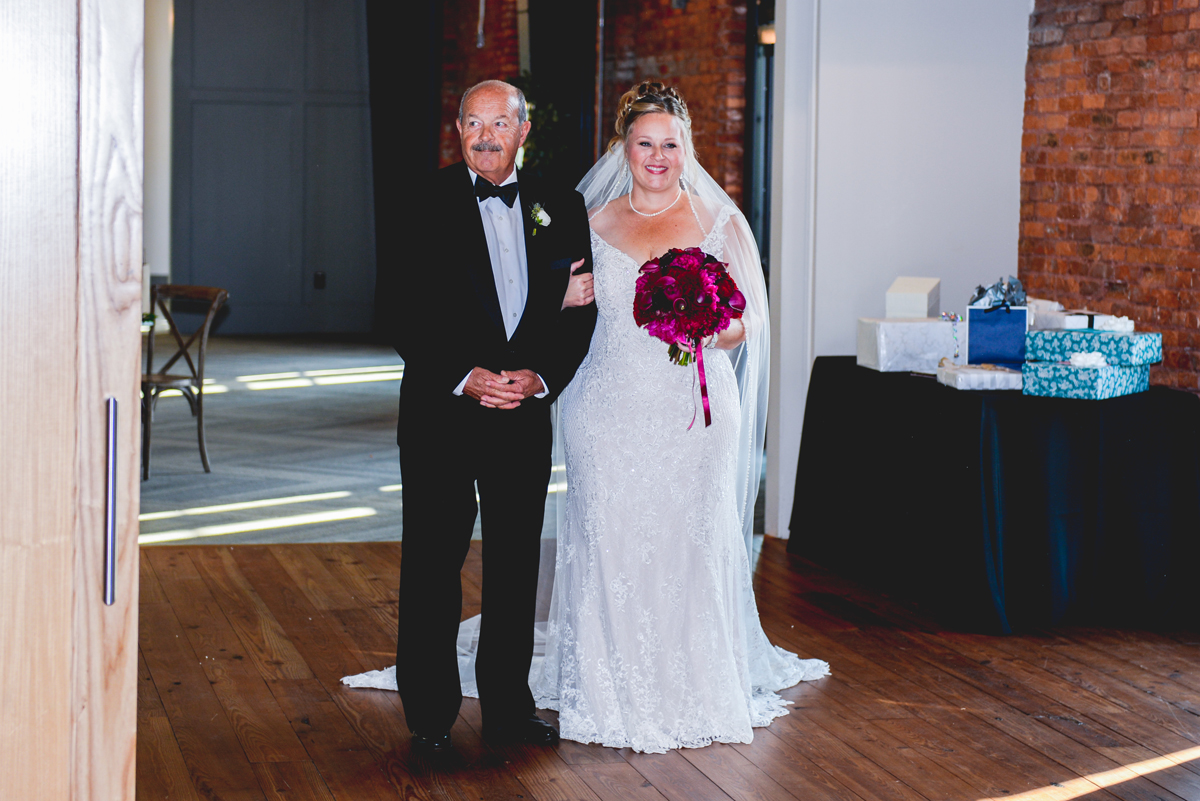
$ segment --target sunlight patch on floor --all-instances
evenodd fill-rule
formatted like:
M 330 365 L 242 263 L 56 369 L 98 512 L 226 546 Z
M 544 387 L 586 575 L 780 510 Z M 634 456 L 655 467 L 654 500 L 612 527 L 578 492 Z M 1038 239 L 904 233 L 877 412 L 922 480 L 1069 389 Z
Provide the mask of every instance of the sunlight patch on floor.
M 345 375 L 335 375 L 313 378 L 314 383 L 319 386 L 369 382 L 374 381 L 397 381 L 403 379 L 403 371 L 365 374 Z
M 388 365 L 365 367 L 330 369 L 305 371 L 302 375 L 312 377 L 354 375 L 360 375 L 376 373 L 403 373 L 404 365 L 401 364 L 397 365 Z
M 987 798 L 980 801 L 1067 801 L 1095 792 L 1099 788 L 1105 788 L 1119 784 L 1140 776 L 1147 776 L 1154 773 L 1200 759 L 1200 747 L 1195 747 L 1163 756 L 1125 765 L 1106 771 L 1021 793 Z
M 369 517 L 377 514 L 376 509 L 365 507 L 347 509 L 293 516 L 271 518 L 221 525 L 140 535 L 138 539 L 139 545 L 178 541 L 217 536 L 332 522 Z
M 296 378 L 292 379 L 243 382 L 246 389 L 256 391 L 265 390 L 310 387 L 314 385 L 313 380 L 306 378 Z
M 561 480 L 548 485 L 547 494 L 565 493 L 568 485 L 565 480 Z M 400 484 L 383 485 L 377 490 L 388 493 L 402 491 L 404 485 Z M 559 466 L 553 468 L 554 472 L 564 471 L 565 467 Z M 475 500 L 479 500 L 478 493 Z
M 298 371 L 238 376 L 235 380 L 247 389 L 257 391 L 275 389 L 280 389 L 386 381 L 397 381 L 403 379 L 404 365 L 383 365 L 378 366 Z
M 139 515 L 139 522 L 168 519 L 186 516 L 212 514 L 316 501 L 339 499 L 348 497 L 352 494 L 347 491 L 337 491 L 333 492 L 275 498 L 252 501 L 150 513 Z
M 225 385 L 215 383 L 215 379 L 204 379 L 203 394 L 208 395 L 222 394 L 229 392 L 229 387 Z M 183 397 L 182 392 L 177 389 L 166 389 L 159 393 L 158 398 L 169 397 Z

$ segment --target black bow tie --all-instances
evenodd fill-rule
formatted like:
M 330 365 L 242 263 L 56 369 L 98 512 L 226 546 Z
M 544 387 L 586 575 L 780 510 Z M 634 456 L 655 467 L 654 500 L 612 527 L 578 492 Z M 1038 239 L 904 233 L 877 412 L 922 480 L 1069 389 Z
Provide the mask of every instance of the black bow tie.
M 476 196 L 480 202 L 492 197 L 496 197 L 502 200 L 508 207 L 512 208 L 518 193 L 518 183 L 514 182 L 500 186 L 495 185 L 481 177 L 477 177 L 474 187 Z

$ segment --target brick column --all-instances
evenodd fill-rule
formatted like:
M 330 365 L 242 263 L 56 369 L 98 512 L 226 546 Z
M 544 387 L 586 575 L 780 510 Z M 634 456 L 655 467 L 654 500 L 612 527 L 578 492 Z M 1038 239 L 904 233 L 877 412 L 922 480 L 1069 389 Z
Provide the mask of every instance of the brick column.
M 602 141 L 606 143 L 613 134 L 616 105 L 621 95 L 639 80 L 659 80 L 678 89 L 687 101 L 693 124 L 693 137 L 698 159 L 735 202 L 741 204 L 744 159 L 745 53 L 746 0 L 689 0 L 685 9 L 673 9 L 669 0 L 607 0 L 606 13 L 604 108 L 601 115 Z
M 519 76 L 520 70 L 516 0 L 487 0 L 485 18 L 485 47 L 477 48 L 478 0 L 446 0 L 443 14 L 444 24 L 442 99 L 441 167 L 461 160 L 459 138 L 455 125 L 461 96 L 468 88 L 486 79 L 511 80 Z
M 1152 371 L 1153 383 L 1193 389 L 1200 387 L 1200 170 L 1195 152 L 1200 143 L 1197 114 L 1200 105 L 1200 0 L 1130 0 L 1126 2 L 1038 0 L 1031 18 L 1023 144 L 1019 271 L 1031 294 L 1133 318 L 1139 328 L 1164 332 L 1164 363 Z

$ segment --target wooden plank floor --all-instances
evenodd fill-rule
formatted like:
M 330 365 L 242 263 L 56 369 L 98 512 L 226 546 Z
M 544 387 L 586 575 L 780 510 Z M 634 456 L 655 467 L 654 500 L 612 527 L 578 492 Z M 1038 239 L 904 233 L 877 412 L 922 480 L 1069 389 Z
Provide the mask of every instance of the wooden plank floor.
M 988 798 L 1171 801 L 1200 799 L 1200 635 L 1069 629 L 1028 636 L 1001 638 L 945 631 L 913 610 L 788 555 L 781 541 L 768 539 L 763 545 L 755 579 L 764 626 L 777 645 L 831 662 L 832 677 L 785 691 L 792 713 L 757 731 L 753 743 L 647 755 L 564 742 L 557 749 L 490 748 L 481 742 L 479 705 L 468 698 L 453 732 L 459 756 L 440 769 L 412 758 L 401 705 L 395 693 L 347 689 L 338 682 L 342 675 L 392 665 L 400 549 L 398 543 L 366 543 L 142 548 L 137 799 L 266 799 L 372 801 L 376 799 L 670 799 L 674 801 L 975 801 Z M 478 612 L 479 543 L 474 543 L 464 584 L 465 616 Z

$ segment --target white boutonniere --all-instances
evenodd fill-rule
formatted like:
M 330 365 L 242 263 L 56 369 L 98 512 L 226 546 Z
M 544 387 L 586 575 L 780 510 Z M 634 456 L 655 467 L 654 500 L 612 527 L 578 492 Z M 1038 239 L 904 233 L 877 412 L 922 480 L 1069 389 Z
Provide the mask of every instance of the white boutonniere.
M 530 215 L 533 222 L 538 226 L 545 227 L 550 224 L 551 219 L 540 203 L 534 203 L 531 209 Z M 538 229 L 536 226 L 532 233 L 535 237 Z

